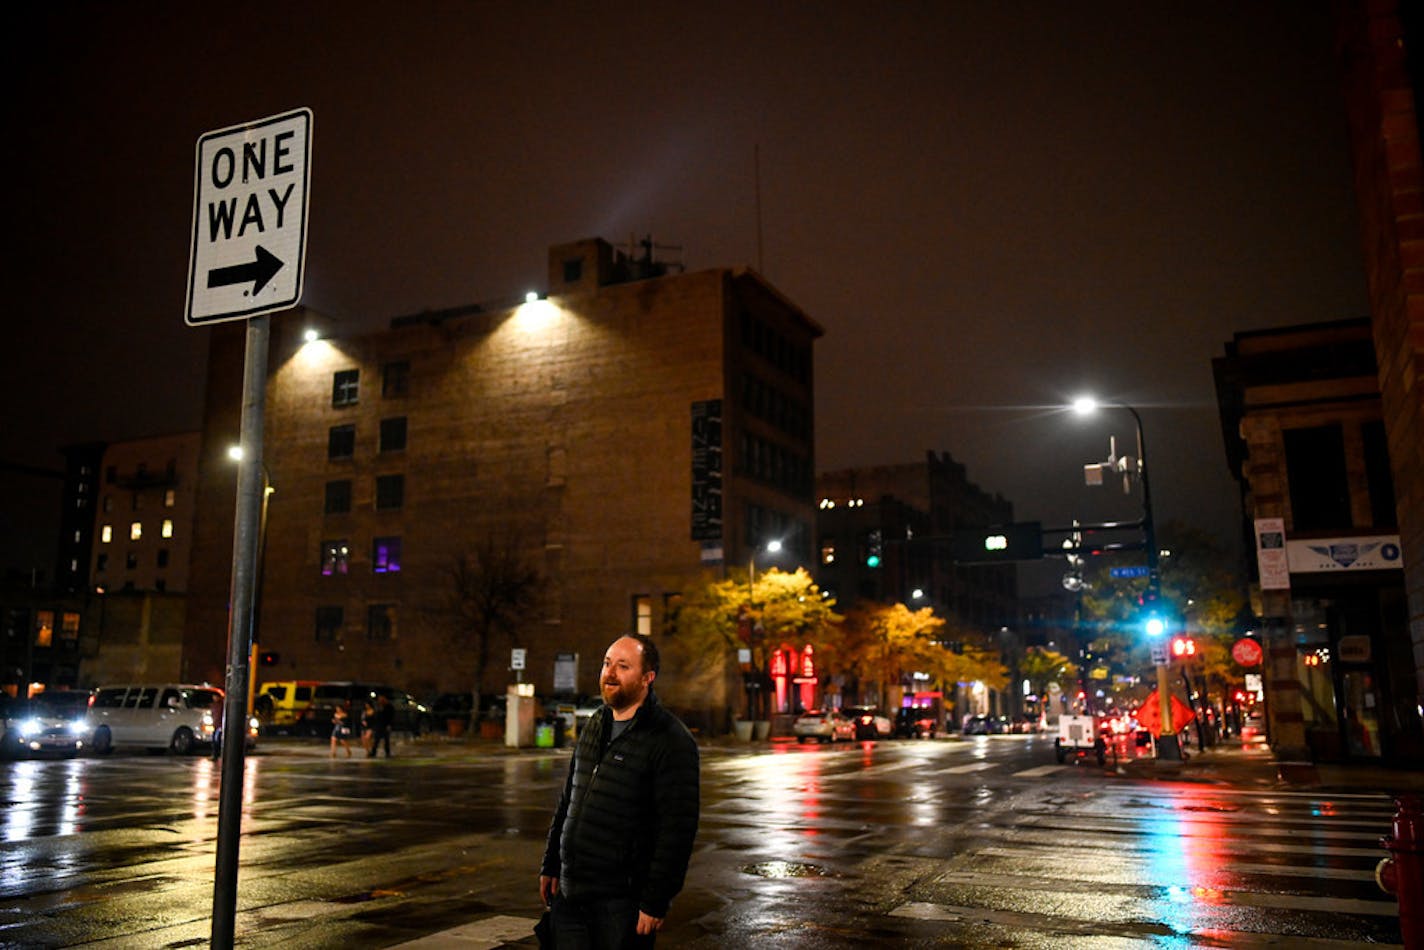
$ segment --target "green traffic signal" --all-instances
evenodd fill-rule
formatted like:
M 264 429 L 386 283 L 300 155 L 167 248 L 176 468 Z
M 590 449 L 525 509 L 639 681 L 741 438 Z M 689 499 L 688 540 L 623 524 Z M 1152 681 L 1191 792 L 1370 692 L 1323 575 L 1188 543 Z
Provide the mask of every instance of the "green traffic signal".
M 1147 635 L 1152 638 L 1160 637 L 1166 633 L 1166 623 L 1161 617 L 1153 615 L 1147 618 L 1144 624 L 1144 629 Z

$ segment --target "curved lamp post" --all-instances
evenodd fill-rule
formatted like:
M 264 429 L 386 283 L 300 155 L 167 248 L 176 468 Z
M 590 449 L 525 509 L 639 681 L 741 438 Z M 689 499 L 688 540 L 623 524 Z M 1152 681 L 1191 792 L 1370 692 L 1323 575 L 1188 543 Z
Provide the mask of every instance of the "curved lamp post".
M 1136 408 L 1123 404 L 1100 404 L 1093 397 L 1083 396 L 1074 400 L 1072 407 L 1078 415 L 1091 415 L 1101 407 L 1125 410 L 1133 416 L 1137 445 L 1137 475 L 1142 488 L 1143 515 L 1142 520 L 1143 541 L 1146 550 L 1148 573 L 1148 601 L 1156 602 L 1160 584 L 1159 550 L 1156 540 L 1142 420 Z M 1169 670 L 1167 664 L 1156 664 L 1160 722 L 1157 738 L 1157 758 L 1167 760 L 1181 760 L 1181 752 L 1176 733 L 1171 729 L 1172 721 Z M 1165 626 L 1159 618 L 1150 618 L 1147 632 L 1152 638 L 1165 634 Z

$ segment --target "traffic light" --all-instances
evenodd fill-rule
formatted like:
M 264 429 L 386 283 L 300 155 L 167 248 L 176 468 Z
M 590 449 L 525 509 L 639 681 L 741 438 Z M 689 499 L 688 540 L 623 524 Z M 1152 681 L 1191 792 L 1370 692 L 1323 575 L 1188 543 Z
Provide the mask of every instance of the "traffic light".
M 1039 560 L 1044 557 L 1041 522 L 1025 522 L 976 528 L 955 529 L 951 541 L 951 555 L 954 561 L 965 564 Z
M 1161 602 L 1159 589 L 1154 584 L 1150 584 L 1138 600 L 1141 607 L 1139 616 L 1143 632 L 1151 639 L 1156 639 L 1161 637 L 1167 632 L 1168 620 L 1166 608 Z
M 866 541 L 866 550 L 865 565 L 870 568 L 877 568 L 881 566 L 883 553 L 883 536 L 880 529 L 874 529 L 868 533 Z
M 1196 652 L 1196 646 L 1193 638 L 1186 636 L 1173 637 L 1171 644 L 1171 648 L 1172 656 L 1177 659 L 1189 659 L 1195 656 Z

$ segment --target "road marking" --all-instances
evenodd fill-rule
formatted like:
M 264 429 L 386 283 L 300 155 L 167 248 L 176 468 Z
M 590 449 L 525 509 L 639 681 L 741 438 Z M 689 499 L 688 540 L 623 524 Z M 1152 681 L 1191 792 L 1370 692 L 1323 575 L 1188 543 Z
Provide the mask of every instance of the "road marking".
M 1260 863 L 1243 862 L 1212 865 L 1212 871 L 1227 874 L 1256 875 L 1354 881 L 1374 881 L 1374 871 L 1370 869 L 1329 868 L 1304 865 L 1277 865 Z M 1010 859 L 1021 866 L 1028 860 L 1022 848 L 1013 848 L 989 846 L 974 851 L 975 856 Z M 1045 874 L 1052 873 L 1062 866 L 1058 857 L 1044 855 L 1042 863 L 1045 867 Z
M 888 916 L 918 920 L 957 923 L 968 920 L 1003 927 L 1018 935 L 1029 930 L 1053 934 L 1061 939 L 1066 934 L 1100 938 L 1119 937 L 1155 946 L 1165 939 L 1180 938 L 1180 934 L 1158 922 L 1118 922 L 1107 920 L 1087 920 L 1033 913 L 937 904 L 930 902 L 907 902 L 890 911 Z M 1232 947 L 1281 946 L 1278 934 L 1257 934 L 1233 931 L 1215 931 L 1212 935 L 1229 934 Z M 1290 935 L 1290 946 L 1331 950 L 1358 947 L 1360 941 Z M 1399 945 L 1371 944 L 1391 950 L 1402 950 Z
M 982 761 L 969 763 L 962 765 L 950 767 L 938 770 L 938 774 L 956 774 L 976 772 L 997 767 L 999 763 L 995 762 L 984 762 Z
M 1012 874 L 997 874 L 975 870 L 971 871 L 947 871 L 935 877 L 935 882 L 974 887 L 999 888 L 1005 890 L 1068 894 L 1089 893 L 1100 896 L 1106 892 L 1153 902 L 1172 901 L 1171 897 L 1155 896 L 1150 892 L 1168 892 L 1174 888 L 1148 882 L 1116 884 L 1099 880 L 1069 883 L 1061 879 L 1051 879 Z M 1267 893 L 1237 889 L 1212 888 L 1213 900 L 1234 905 L 1286 910 L 1300 910 L 1382 916 L 1398 916 L 1399 910 L 1397 902 L 1391 899 L 1367 900 L 1312 895 Z
M 536 919 L 504 915 L 498 915 L 469 923 L 438 933 L 396 945 L 392 950 L 495 950 L 510 942 L 520 941 L 532 936 Z
M 1067 770 L 1074 767 L 1064 764 L 1062 765 L 1045 765 L 1014 773 L 1012 777 L 1027 778 L 1040 777 Z

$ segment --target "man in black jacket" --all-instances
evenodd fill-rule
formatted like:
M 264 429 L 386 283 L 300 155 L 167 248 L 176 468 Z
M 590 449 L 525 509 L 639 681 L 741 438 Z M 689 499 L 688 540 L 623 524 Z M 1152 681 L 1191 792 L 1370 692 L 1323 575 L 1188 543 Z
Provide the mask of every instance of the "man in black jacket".
M 551 825 L 539 879 L 541 897 L 550 908 L 555 941 L 559 948 L 617 948 L 651 945 L 666 916 L 671 900 L 682 888 L 696 832 L 699 812 L 699 752 L 690 732 L 658 700 L 651 687 L 660 669 L 657 646 L 646 636 L 622 636 L 606 652 L 600 681 L 604 703 L 578 737 L 565 787 Z

